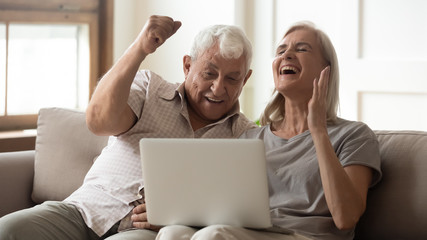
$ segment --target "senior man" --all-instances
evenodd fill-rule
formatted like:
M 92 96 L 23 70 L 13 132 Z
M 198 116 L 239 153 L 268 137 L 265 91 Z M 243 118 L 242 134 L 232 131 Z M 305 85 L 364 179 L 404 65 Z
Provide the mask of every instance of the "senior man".
M 250 66 L 252 55 L 251 45 L 243 32 L 235 26 L 217 25 L 206 28 L 196 36 L 189 55 L 183 56 L 183 67 L 185 78 L 183 83 L 172 84 L 149 70 L 138 71 L 140 64 L 180 28 L 181 23 L 165 16 L 151 16 L 136 39 L 109 72 L 102 78 L 93 95 L 86 112 L 88 128 L 97 135 L 111 135 L 108 144 L 86 175 L 83 185 L 62 202 L 47 202 L 30 209 L 23 210 L 7 215 L 0 219 L 0 239 L 111 239 L 155 239 L 158 227 L 150 225 L 147 221 L 143 199 L 143 183 L 140 163 L 139 142 L 141 138 L 161 137 L 186 138 L 237 138 L 246 130 L 256 126 L 240 112 L 238 98 L 251 73 Z

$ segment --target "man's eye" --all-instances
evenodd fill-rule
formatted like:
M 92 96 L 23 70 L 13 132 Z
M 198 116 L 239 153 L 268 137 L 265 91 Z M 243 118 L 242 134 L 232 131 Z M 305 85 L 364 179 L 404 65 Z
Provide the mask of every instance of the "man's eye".
M 298 48 L 297 51 L 300 52 L 307 52 L 307 49 L 305 48 Z
M 209 78 L 215 75 L 213 74 L 215 73 L 209 72 L 204 72 L 203 75 L 205 78 Z

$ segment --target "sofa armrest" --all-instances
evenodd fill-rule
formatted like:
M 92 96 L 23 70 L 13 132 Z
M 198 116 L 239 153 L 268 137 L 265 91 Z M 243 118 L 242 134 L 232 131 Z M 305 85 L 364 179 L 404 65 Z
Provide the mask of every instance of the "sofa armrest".
M 0 190 L 1 194 L 0 201 L 0 217 L 9 213 L 22 209 L 34 206 L 34 203 L 31 199 L 31 195 L 33 187 L 34 165 L 35 150 L 30 151 L 24 151 L 0 153 Z

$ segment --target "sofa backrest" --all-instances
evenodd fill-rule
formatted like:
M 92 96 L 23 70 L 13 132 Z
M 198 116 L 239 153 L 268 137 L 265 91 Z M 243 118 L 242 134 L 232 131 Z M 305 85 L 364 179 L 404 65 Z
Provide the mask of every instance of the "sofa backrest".
M 427 132 L 413 131 L 375 131 L 378 137 L 382 164 L 383 178 L 376 186 L 369 191 L 366 211 L 357 226 L 355 239 L 424 239 L 427 233 Z M 59 108 L 47 108 L 40 110 L 38 121 L 36 144 L 34 183 L 32 198 L 34 202 L 39 203 L 48 200 L 61 200 L 65 198 L 80 186 L 87 172 L 108 141 L 108 137 L 100 137 L 93 134 L 86 128 L 85 113 Z
M 368 194 L 367 208 L 356 229 L 356 239 L 424 239 L 427 235 L 427 132 L 415 131 L 376 131 L 377 136 L 380 144 L 380 149 L 383 177 L 380 183 L 370 190 Z
M 68 196 L 82 184 L 84 177 L 96 158 L 107 143 L 109 137 L 103 137 L 97 136 L 88 130 L 85 119 L 85 113 L 61 108 L 45 108 L 40 110 L 38 118 L 36 144 L 34 175 L 32 198 L 35 203 L 40 203 L 49 200 L 63 200 Z

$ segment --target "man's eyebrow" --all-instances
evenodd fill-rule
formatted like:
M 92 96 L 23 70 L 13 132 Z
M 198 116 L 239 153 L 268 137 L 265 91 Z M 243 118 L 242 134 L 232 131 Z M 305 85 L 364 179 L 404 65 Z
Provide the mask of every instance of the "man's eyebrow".
M 211 62 L 208 62 L 208 67 L 216 69 L 218 69 L 218 66 Z
M 220 69 L 219 68 L 218 66 L 211 62 L 208 62 L 208 67 L 212 68 L 216 70 Z M 230 72 L 226 75 L 239 75 L 242 73 L 239 71 L 233 71 L 235 72 Z
M 240 71 L 234 71 L 236 72 L 232 72 L 228 73 L 229 76 L 238 77 L 242 74 L 241 73 Z

